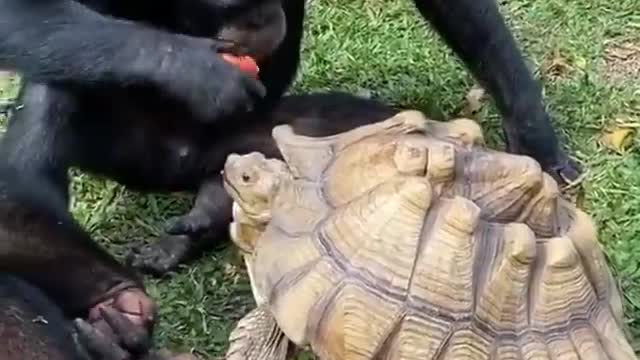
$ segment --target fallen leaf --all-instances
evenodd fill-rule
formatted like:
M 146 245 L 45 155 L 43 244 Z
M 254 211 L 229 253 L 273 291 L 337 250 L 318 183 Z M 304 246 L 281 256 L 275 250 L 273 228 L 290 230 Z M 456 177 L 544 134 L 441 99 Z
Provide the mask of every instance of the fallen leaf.
M 581 70 L 585 70 L 587 66 L 587 61 L 585 58 L 581 57 L 576 57 L 574 63 L 577 68 Z
M 562 78 L 567 76 L 573 69 L 573 61 L 568 57 L 564 55 L 562 51 L 558 49 L 554 49 L 551 55 L 547 57 L 543 64 L 543 71 L 542 75 L 549 80 L 553 80 Z M 580 63 L 578 67 L 582 66 L 583 68 L 586 67 L 586 60 L 580 58 Z
M 470 90 L 465 97 L 466 102 L 464 108 L 460 111 L 460 116 L 475 119 L 477 115 L 484 105 L 484 101 L 488 98 L 486 92 L 481 86 L 475 85 Z
M 599 141 L 601 145 L 620 154 L 624 154 L 633 143 L 634 140 L 637 133 L 637 129 L 640 128 L 640 123 L 626 119 L 617 119 L 614 123 L 604 128 L 600 137 Z

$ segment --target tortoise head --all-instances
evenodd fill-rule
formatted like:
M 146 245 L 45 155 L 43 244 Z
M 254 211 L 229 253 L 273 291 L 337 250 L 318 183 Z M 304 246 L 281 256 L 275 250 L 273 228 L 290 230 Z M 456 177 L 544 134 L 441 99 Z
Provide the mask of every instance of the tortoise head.
M 282 180 L 290 173 L 285 163 L 276 159 L 267 159 L 263 154 L 256 152 L 243 155 L 233 154 L 229 155 L 224 166 L 223 175 L 224 187 L 249 220 L 256 224 L 265 224 L 270 220 L 272 203 Z

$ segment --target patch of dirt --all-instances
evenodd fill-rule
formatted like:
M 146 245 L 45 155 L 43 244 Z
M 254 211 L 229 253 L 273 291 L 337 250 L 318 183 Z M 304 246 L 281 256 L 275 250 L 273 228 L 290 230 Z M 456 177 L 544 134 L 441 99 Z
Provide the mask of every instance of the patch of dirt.
M 614 83 L 622 83 L 630 81 L 640 81 L 640 40 L 628 41 L 620 43 L 611 42 L 605 50 L 605 70 L 604 74 L 607 79 Z

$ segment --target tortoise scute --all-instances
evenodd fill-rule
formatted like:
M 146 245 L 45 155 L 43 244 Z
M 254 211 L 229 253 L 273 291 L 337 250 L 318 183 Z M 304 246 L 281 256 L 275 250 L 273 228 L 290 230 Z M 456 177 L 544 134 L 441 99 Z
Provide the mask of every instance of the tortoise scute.
M 429 125 L 429 133 L 436 137 L 449 139 L 454 141 L 460 145 L 470 147 L 473 145 L 480 145 L 484 143 L 484 139 L 481 126 L 472 120 L 464 118 L 451 120 L 445 123 L 431 120 L 428 120 L 427 124 Z
M 314 183 L 303 181 L 298 181 L 294 183 L 286 183 L 281 186 L 279 190 L 279 195 L 274 200 L 273 206 L 276 206 L 283 211 L 280 213 L 276 213 L 271 222 L 280 229 L 283 229 L 292 234 L 304 233 L 312 231 L 329 210 L 320 188 Z M 296 214 L 296 217 L 289 216 L 291 214 Z M 288 216 L 279 216 L 283 214 Z
M 427 168 L 429 152 L 425 147 L 410 141 L 402 141 L 397 144 L 393 159 L 395 166 L 399 171 L 401 173 L 405 175 L 424 176 L 426 172 Z
M 474 151 L 466 151 L 458 149 L 459 153 L 464 154 L 464 161 L 455 177 L 448 195 L 458 194 L 466 197 L 475 202 L 482 210 L 483 218 L 501 222 L 515 221 L 525 210 L 527 205 L 543 188 L 543 175 L 540 165 L 531 158 L 503 153 L 478 151 L 477 147 Z
M 531 328 L 541 332 L 565 326 L 573 320 L 580 321 L 588 318 L 592 309 L 597 306 L 597 299 L 570 240 L 565 237 L 550 239 L 545 243 L 540 245 L 542 252 L 540 259 L 544 260 L 536 264 L 537 281 L 532 285 L 536 288 L 530 290 L 530 300 L 529 307 Z
M 488 336 L 477 330 L 472 328 L 468 328 L 455 331 L 442 354 L 442 358 L 447 359 L 489 359 L 492 345 L 492 339 Z
M 563 209 L 559 209 L 559 198 L 560 194 L 557 183 L 548 174 L 542 173 L 542 188 L 535 194 L 533 194 L 518 217 L 517 221 L 523 222 L 529 226 L 539 237 L 551 237 L 561 232 L 560 225 L 561 221 L 557 213 Z
M 561 197 L 557 184 L 532 158 L 486 149 L 480 125 L 466 118 L 445 122 L 430 121 L 417 111 L 404 111 L 388 120 L 329 137 L 311 138 L 297 135 L 285 126 L 274 129 L 274 135 L 293 176 L 274 199 L 271 219 L 256 244 L 254 278 L 260 289 L 268 294 L 270 308 L 282 331 L 297 345 L 309 345 L 321 360 L 400 359 L 478 360 L 497 359 L 637 359 L 623 331 L 621 298 L 599 244 L 595 225 L 589 216 Z
M 403 315 L 403 303 L 395 301 L 390 301 L 385 297 L 374 293 L 356 283 L 349 282 L 340 294 L 345 300 L 343 308 L 343 334 L 351 340 L 344 342 L 344 354 L 339 358 L 350 359 L 373 359 L 378 352 L 379 344 L 384 343 L 388 336 Z M 364 327 L 369 331 L 361 331 Z
M 341 151 L 351 145 L 372 136 L 387 135 L 398 135 L 416 132 L 425 132 L 427 120 L 422 113 L 415 111 L 404 111 L 387 120 L 373 126 L 363 126 L 348 132 L 328 137 L 308 137 L 295 134 L 291 126 L 287 125 L 281 125 L 274 127 L 272 134 L 285 160 L 295 176 L 311 180 L 318 180 L 324 169 L 333 159 L 334 154 Z
M 531 275 L 531 267 L 536 255 L 536 243 L 535 236 L 529 228 L 522 224 L 511 224 L 504 226 L 500 226 L 504 239 L 504 248 L 500 257 L 495 260 L 495 270 L 488 277 L 487 281 L 480 289 L 477 296 L 476 315 L 479 321 L 491 328 L 494 332 L 507 331 L 523 327 L 527 320 L 526 298 Z
M 456 153 L 453 145 L 445 143 L 439 143 L 432 146 L 428 147 L 428 153 L 427 170 L 426 177 L 434 184 L 436 188 L 441 189 L 445 184 L 449 184 L 453 182 L 455 178 L 456 164 Z
M 365 283 L 377 284 L 382 283 L 387 284 L 392 289 L 398 289 L 402 295 L 409 283 L 414 264 L 414 259 L 421 235 L 421 224 L 431 204 L 431 190 L 427 180 L 420 178 L 407 178 L 384 183 L 367 194 L 338 210 L 328 218 L 323 227 L 319 229 L 319 235 L 326 249 L 327 255 L 332 254 L 332 258 L 342 267 L 354 273 L 359 273 Z
M 472 202 L 460 197 L 449 200 L 444 198 L 427 216 L 426 223 L 423 232 L 422 245 L 418 253 L 409 290 L 412 300 L 424 306 L 437 308 L 439 312 L 451 317 L 460 317 L 470 315 L 472 303 L 472 286 L 474 245 L 472 239 L 472 232 L 479 218 L 479 209 Z
M 572 213 L 572 221 L 566 232 L 566 236 L 572 240 L 574 245 L 580 256 L 587 275 L 594 288 L 599 300 L 604 301 L 608 299 L 611 309 L 618 320 L 623 318 L 622 302 L 618 290 L 615 286 L 615 282 L 607 266 L 605 258 L 597 239 L 597 233 L 595 225 L 589 216 L 579 209 L 575 209 Z

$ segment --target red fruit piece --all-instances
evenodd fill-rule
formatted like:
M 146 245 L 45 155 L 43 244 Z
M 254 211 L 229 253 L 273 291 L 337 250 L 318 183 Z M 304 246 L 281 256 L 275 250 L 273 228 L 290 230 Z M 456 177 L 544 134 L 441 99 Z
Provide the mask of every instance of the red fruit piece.
M 237 56 L 230 54 L 221 54 L 224 60 L 238 67 L 241 71 L 246 72 L 257 78 L 259 72 L 259 68 L 256 61 L 252 57 L 248 56 Z

